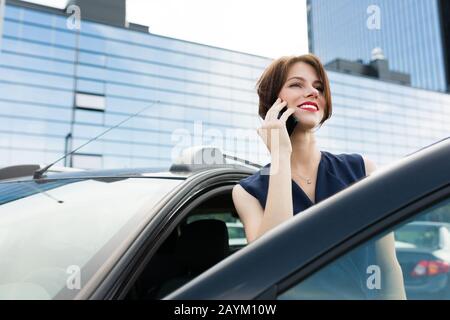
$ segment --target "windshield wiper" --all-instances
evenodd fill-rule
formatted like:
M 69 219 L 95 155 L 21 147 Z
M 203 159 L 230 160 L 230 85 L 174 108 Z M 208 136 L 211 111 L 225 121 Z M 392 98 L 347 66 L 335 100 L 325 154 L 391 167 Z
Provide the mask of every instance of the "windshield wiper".
M 51 195 L 47 192 L 37 187 L 32 185 L 33 184 L 23 184 L 27 187 L 30 187 L 31 189 L 36 190 L 41 194 L 42 194 L 51 199 L 55 201 L 60 204 L 65 202 L 62 200 L 57 199 Z
M 91 139 L 74 150 L 66 154 L 65 155 L 54 162 L 48 165 L 41 169 L 35 171 L 33 175 L 33 179 L 37 180 L 42 178 L 43 174 L 55 164 L 60 161 L 64 159 L 68 156 L 72 154 L 93 141 L 94 141 L 102 136 L 108 132 L 116 128 L 124 123 L 129 120 L 143 112 L 149 108 L 155 105 L 160 103 L 160 99 L 153 102 L 153 103 L 134 114 L 112 127 L 103 132 L 97 136 Z

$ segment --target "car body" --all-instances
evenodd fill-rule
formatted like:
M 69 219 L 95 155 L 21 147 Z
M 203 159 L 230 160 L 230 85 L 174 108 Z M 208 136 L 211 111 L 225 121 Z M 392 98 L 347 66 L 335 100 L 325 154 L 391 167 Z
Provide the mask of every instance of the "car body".
M 206 164 L 188 160 L 177 161 L 169 170 L 151 168 L 52 173 L 33 180 L 31 176 L 0 181 L 0 255 L 0 298 L 67 299 L 276 299 L 298 282 L 308 277 L 376 234 L 383 232 L 395 223 L 404 223 L 420 210 L 450 196 L 450 139 L 445 139 L 402 159 L 309 208 L 289 221 L 270 231 L 249 245 L 232 244 L 228 228 L 242 227 L 232 201 L 231 192 L 236 183 L 256 171 L 254 167 L 233 163 Z M 195 154 L 209 152 L 208 148 L 196 149 Z M 224 160 L 226 156 L 216 151 L 217 158 Z M 411 183 L 412 176 L 421 183 Z
M 442 297 L 446 299 L 450 299 L 450 224 L 441 222 L 419 221 L 415 221 L 404 226 L 395 231 L 395 238 L 399 240 L 396 244 L 397 257 L 402 268 L 403 272 L 405 287 L 410 296 L 419 299 L 430 299 Z
M 243 224 L 239 221 L 237 222 L 226 222 L 227 230 L 228 228 L 230 246 L 234 246 L 243 247 L 248 244 L 245 234 L 245 232 Z
M 0 250 L 2 257 L 0 264 L 0 299 L 62 299 L 111 298 L 130 289 L 132 276 L 143 259 L 149 259 L 165 239 L 176 232 L 180 226 L 198 218 L 209 220 L 210 216 L 223 217 L 223 227 L 228 221 L 230 229 L 239 227 L 237 214 L 233 209 L 231 191 L 236 182 L 254 172 L 255 168 L 237 164 L 186 164 L 185 162 L 195 163 L 198 152 L 207 152 L 208 148 L 191 148 L 189 155 L 184 154 L 171 168 L 141 168 L 93 171 L 89 170 L 73 170 L 69 168 L 52 168 L 40 179 L 33 179 L 33 172 L 43 167 L 35 165 L 26 165 L 0 169 Z M 239 240 L 230 238 L 228 255 L 243 246 Z M 202 206 L 197 205 L 199 201 L 203 202 Z

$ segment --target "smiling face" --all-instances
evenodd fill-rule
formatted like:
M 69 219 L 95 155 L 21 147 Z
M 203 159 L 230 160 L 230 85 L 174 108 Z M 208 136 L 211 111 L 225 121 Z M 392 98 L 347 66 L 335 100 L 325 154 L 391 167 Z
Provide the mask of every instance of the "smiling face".
M 257 93 L 259 98 L 258 113 L 261 119 L 265 119 L 267 113 L 277 99 L 280 98 L 288 102 L 289 107 L 295 108 L 295 112 L 292 114 L 299 122 L 296 127 L 302 130 L 308 131 L 318 125 L 321 125 L 331 117 L 332 113 L 332 101 L 329 80 L 326 72 L 318 57 L 312 54 L 306 54 L 299 56 L 283 56 L 273 61 L 264 71 L 257 83 Z M 297 107 L 305 103 L 316 104 L 319 110 L 315 112 L 308 111 L 306 107 L 301 109 Z
M 282 87 L 278 97 L 287 102 L 289 108 L 295 108 L 296 110 L 293 115 L 299 122 L 299 124 L 303 130 L 308 130 L 318 126 L 324 116 L 326 105 L 326 100 L 324 94 L 324 85 L 318 76 L 314 68 L 310 65 L 304 62 L 297 62 L 292 65 L 288 72 L 286 80 Z

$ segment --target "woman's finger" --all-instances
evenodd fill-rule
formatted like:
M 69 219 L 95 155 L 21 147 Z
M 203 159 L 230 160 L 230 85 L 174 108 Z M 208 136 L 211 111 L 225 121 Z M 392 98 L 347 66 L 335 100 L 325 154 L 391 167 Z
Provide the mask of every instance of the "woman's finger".
M 278 115 L 282 108 L 283 108 L 287 105 L 287 101 L 283 101 L 277 103 L 277 102 L 269 109 L 266 115 L 266 119 L 269 120 L 273 120 L 278 119 Z M 277 101 L 279 101 L 278 99 Z
M 277 99 L 269 109 L 268 109 L 264 120 L 268 120 L 272 118 L 271 113 L 272 115 L 272 110 L 273 106 L 274 106 L 282 101 L 280 100 L 282 99 L 278 98 Z
M 288 108 L 282 115 L 280 118 L 281 121 L 286 122 L 289 116 L 293 114 L 294 113 L 296 109 L 294 108 Z

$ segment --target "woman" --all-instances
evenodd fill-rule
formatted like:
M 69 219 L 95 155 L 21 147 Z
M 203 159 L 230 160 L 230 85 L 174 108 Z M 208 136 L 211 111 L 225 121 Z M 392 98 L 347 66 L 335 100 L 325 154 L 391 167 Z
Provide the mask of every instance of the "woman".
M 257 83 L 257 91 L 259 98 L 259 114 L 264 121 L 258 132 L 270 152 L 271 162 L 258 172 L 242 180 L 233 189 L 232 196 L 237 211 L 244 226 L 248 242 L 252 242 L 271 229 L 318 202 L 332 195 L 373 172 L 376 168 L 372 161 L 357 154 L 343 154 L 335 155 L 329 152 L 318 150 L 313 129 L 321 125 L 331 117 L 332 111 L 331 95 L 328 78 L 322 64 L 316 56 L 308 54 L 300 56 L 283 57 L 274 61 L 265 71 Z M 403 288 L 402 274 L 395 255 L 394 236 L 390 234 L 377 242 L 376 246 L 377 254 L 373 253 L 380 267 L 390 270 L 386 284 L 395 289 L 389 290 L 397 298 L 403 298 L 402 293 L 394 288 Z M 294 117 L 296 123 L 292 124 L 290 116 Z M 290 128 L 285 127 L 288 119 Z

